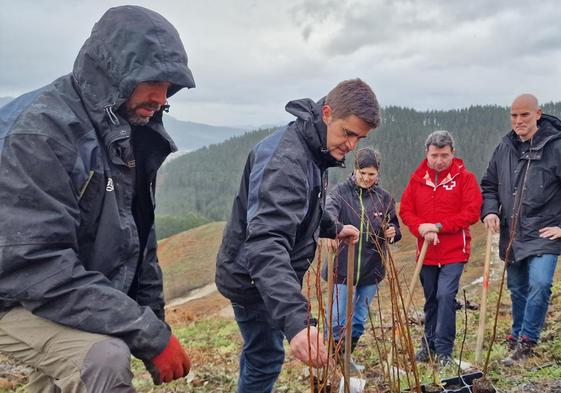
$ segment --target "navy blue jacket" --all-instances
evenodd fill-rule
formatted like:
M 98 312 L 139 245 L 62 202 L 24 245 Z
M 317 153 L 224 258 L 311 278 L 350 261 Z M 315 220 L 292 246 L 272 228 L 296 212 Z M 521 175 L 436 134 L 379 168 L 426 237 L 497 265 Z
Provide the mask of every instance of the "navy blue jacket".
M 145 81 L 170 81 L 169 96 L 184 87 L 194 87 L 193 77 L 187 66 L 187 57 L 177 32 L 169 22 L 155 12 L 140 7 L 127 6 L 110 9 L 94 27 L 77 58 L 72 73 L 61 77 L 49 85 L 20 97 L 0 109 L 0 254 L 0 312 L 20 305 L 37 316 L 80 330 L 119 337 L 127 343 L 133 355 L 149 360 L 162 351 L 169 339 L 170 330 L 163 320 L 163 302 L 161 273 L 156 256 L 156 242 L 153 231 L 154 211 L 154 189 L 156 172 L 165 157 L 176 148 L 162 126 L 162 113 L 157 113 L 146 126 L 132 128 L 117 112 L 139 83 Z
M 481 218 L 493 213 L 500 217 L 500 257 L 504 260 L 509 240 L 514 206 L 518 206 L 520 194 L 522 196 L 521 207 L 516 232 L 508 262 L 520 261 L 528 257 L 549 253 L 559 255 L 561 251 L 561 239 L 551 240 L 539 236 L 539 229 L 549 226 L 561 226 L 561 120 L 553 116 L 543 114 L 538 122 L 538 129 L 531 143 L 527 142 L 522 146 L 517 135 L 512 131 L 505 136 L 496 148 L 481 183 L 483 202 Z M 523 185 L 526 171 L 529 171 L 524 188 Z
M 216 281 L 217 287 L 224 296 L 239 304 L 252 304 L 264 302 L 274 321 L 289 340 L 307 326 L 309 318 L 306 298 L 301 293 L 302 278 L 313 260 L 319 235 L 327 185 L 327 167 L 342 164 L 333 159 L 325 147 L 327 130 L 321 116 L 322 102 L 316 103 L 308 99 L 288 102 L 286 110 L 296 116 L 297 120 L 280 129 L 254 147 L 248 157 L 240 185 L 217 258 Z M 322 237 L 335 237 L 337 232 L 333 222 L 324 217 Z
M 380 254 L 386 248 L 384 233 L 385 227 L 392 226 L 397 230 L 393 242 L 401 240 L 401 232 L 395 209 L 395 201 L 388 192 L 377 185 L 364 189 L 357 185 L 353 174 L 347 180 L 336 185 L 327 195 L 326 210 L 340 225 L 351 224 L 360 230 L 361 237 L 355 246 L 355 264 L 354 285 L 360 286 L 377 284 L 385 277 L 385 269 Z M 335 281 L 339 284 L 347 284 L 347 244 L 342 242 L 337 252 L 335 268 Z M 323 265 L 322 277 L 327 278 L 327 264 Z

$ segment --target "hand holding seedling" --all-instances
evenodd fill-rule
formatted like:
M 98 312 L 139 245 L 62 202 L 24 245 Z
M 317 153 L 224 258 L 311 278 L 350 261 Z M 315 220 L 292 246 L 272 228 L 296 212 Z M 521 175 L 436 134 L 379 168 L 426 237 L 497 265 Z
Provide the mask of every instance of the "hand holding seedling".
M 328 360 L 327 351 L 323 343 L 323 338 L 318 333 L 316 326 L 311 326 L 300 331 L 297 335 L 293 337 L 290 343 L 291 350 L 294 356 L 309 366 L 320 368 L 326 365 Z
M 355 227 L 352 225 L 344 225 L 340 232 L 336 235 L 338 240 L 346 242 L 348 244 L 354 244 L 358 242 L 359 236 L 359 230 Z

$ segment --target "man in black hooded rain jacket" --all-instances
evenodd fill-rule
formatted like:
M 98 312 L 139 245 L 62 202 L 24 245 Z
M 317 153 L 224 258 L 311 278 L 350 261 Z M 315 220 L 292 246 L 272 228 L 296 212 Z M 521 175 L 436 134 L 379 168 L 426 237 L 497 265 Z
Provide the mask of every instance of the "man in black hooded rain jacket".
M 181 89 L 195 87 L 183 45 L 175 28 L 159 14 L 141 7 L 125 6 L 109 9 L 94 27 L 78 55 L 72 72 L 39 89 L 19 97 L 0 109 L 0 269 L 0 352 L 7 353 L 34 369 L 27 390 L 31 392 L 59 391 L 66 392 L 134 392 L 131 382 L 130 354 L 144 361 L 156 383 L 167 382 L 188 374 L 190 359 L 165 322 L 161 271 L 156 258 L 154 228 L 154 189 L 156 172 L 168 154 L 177 148 L 163 128 L 162 112 L 167 106 L 167 98 Z
M 250 152 L 217 259 L 216 284 L 221 293 L 231 300 L 237 322 L 244 340 L 244 345 L 240 359 L 240 373 L 238 383 L 238 393 L 270 392 L 280 372 L 284 358 L 283 339 L 288 338 L 293 356 L 312 366 L 321 368 L 327 361 L 327 353 L 308 310 L 308 302 L 301 292 L 303 276 L 313 260 L 321 224 L 323 237 L 336 237 L 354 242 L 358 239 L 358 230 L 350 225 L 336 227 L 334 221 L 323 215 L 327 185 L 327 167 L 342 165 L 345 154 L 354 148 L 358 141 L 379 125 L 379 105 L 371 88 L 360 79 L 341 82 L 323 99 L 318 102 L 306 99 L 289 102 L 285 109 L 298 118 L 259 143 Z
M 499 256 L 507 263 L 508 283 L 512 301 L 512 333 L 506 338 L 513 352 L 502 362 L 507 365 L 524 361 L 532 352 L 539 338 L 546 316 L 551 293 L 551 286 L 561 248 L 561 120 L 553 116 L 543 114 L 536 98 L 528 93 L 515 98 L 511 108 L 512 130 L 502 140 L 496 148 L 481 183 L 484 202 L 482 207 L 481 218 L 489 230 L 500 233 Z

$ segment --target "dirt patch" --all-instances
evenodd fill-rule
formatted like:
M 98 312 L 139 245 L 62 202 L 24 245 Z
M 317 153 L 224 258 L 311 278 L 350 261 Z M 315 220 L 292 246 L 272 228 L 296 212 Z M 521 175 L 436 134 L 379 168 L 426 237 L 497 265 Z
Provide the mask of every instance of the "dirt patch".
M 178 306 L 170 307 L 166 309 L 166 321 L 172 324 L 181 324 L 197 319 L 216 315 L 228 306 L 230 302 L 219 293 L 216 291 L 209 295 L 186 303 Z

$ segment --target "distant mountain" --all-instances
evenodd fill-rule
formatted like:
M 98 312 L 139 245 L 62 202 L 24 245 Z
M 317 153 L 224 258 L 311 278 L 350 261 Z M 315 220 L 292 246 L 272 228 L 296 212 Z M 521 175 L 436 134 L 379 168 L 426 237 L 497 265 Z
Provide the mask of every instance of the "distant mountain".
M 234 136 L 243 134 L 249 130 L 245 129 L 221 126 L 213 126 L 205 124 L 178 120 L 168 115 L 164 115 L 164 124 L 168 132 L 175 142 L 180 151 L 192 151 L 211 144 L 219 143 Z
M 410 175 L 424 156 L 424 141 L 430 132 L 441 129 L 449 130 L 456 139 L 456 155 L 464 160 L 467 168 L 479 178 L 483 175 L 493 150 L 499 141 L 510 129 L 510 108 L 495 106 L 474 106 L 463 109 L 443 111 L 422 111 L 394 106 L 382 109 L 382 126 L 370 134 L 359 146 L 372 146 L 381 152 L 381 185 L 399 200 Z M 177 158 L 162 168 L 157 189 L 158 214 L 179 215 L 189 212 L 214 220 L 225 220 L 229 215 L 234 197 L 237 191 L 247 154 L 256 143 L 275 130 L 265 129 L 234 137 L 222 143 L 198 150 Z M 354 158 L 352 153 L 346 158 L 347 168 L 333 168 L 329 170 L 330 186 L 345 179 L 351 171 Z M 544 113 L 561 116 L 561 102 L 543 104 Z

